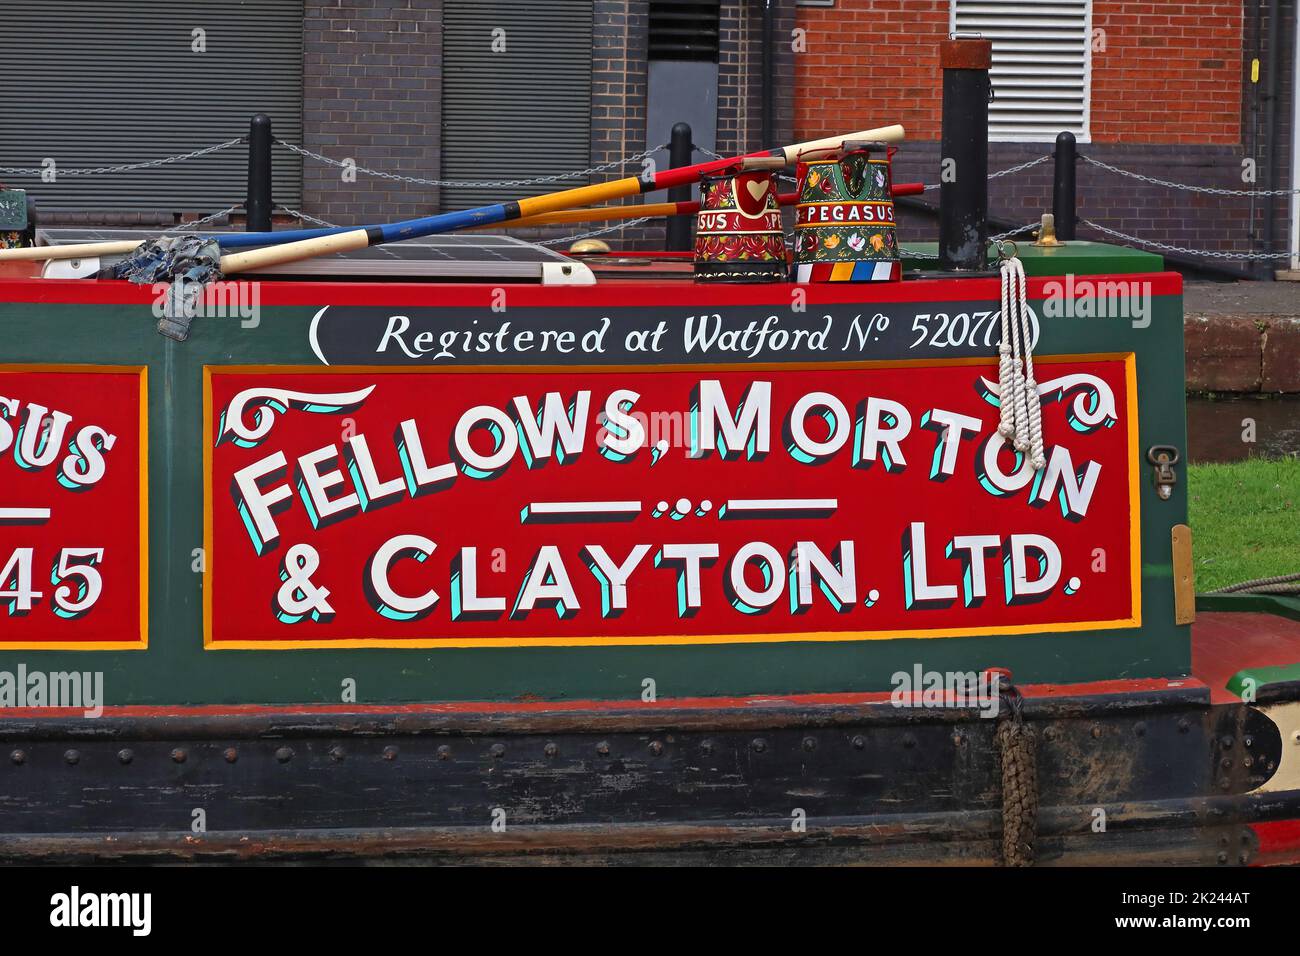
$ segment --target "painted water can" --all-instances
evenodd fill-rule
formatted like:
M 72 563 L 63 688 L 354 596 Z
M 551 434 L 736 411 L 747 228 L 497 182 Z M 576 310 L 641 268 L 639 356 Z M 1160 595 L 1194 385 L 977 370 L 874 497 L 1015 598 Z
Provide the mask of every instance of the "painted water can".
M 784 281 L 788 274 L 785 242 L 774 172 L 767 170 L 746 170 L 703 179 L 701 183 L 701 201 L 697 218 L 694 251 L 694 277 L 698 281 L 745 283 Z
M 31 246 L 30 214 L 25 190 L 17 189 L 8 189 L 0 184 L 0 249 Z
M 799 166 L 799 196 L 796 206 L 795 245 L 795 279 L 799 282 L 865 282 L 898 281 L 901 277 L 901 264 L 896 236 L 891 171 L 892 149 L 883 143 L 848 143 L 841 158 L 806 162 Z

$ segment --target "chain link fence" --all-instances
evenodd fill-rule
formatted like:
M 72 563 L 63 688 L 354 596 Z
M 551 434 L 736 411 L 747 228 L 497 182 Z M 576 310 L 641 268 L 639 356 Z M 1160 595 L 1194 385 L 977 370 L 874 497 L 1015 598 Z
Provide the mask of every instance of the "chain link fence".
M 231 148 L 244 142 L 242 136 L 221 143 L 166 157 L 134 163 L 111 166 L 82 168 L 57 168 L 57 176 L 64 177 L 107 175 L 158 167 L 190 160 Z M 0 174 L 6 175 L 40 177 L 47 172 L 47 168 L 0 167 Z
M 1300 189 L 1276 189 L 1272 190 L 1250 189 L 1232 189 L 1197 186 L 1165 180 L 1123 169 L 1093 158 L 1080 154 L 1078 158 L 1088 164 L 1125 177 L 1171 189 L 1209 195 L 1239 197 L 1264 197 L 1287 196 L 1300 194 Z
M 358 165 L 351 161 L 335 159 L 276 138 L 275 144 L 294 153 L 334 167 L 399 182 L 443 188 L 508 188 L 541 185 L 585 178 L 597 173 L 605 172 L 642 162 L 655 152 L 666 148 L 666 143 L 620 159 L 582 169 L 526 179 L 500 180 L 459 181 L 431 179 L 387 172 Z
M 304 159 L 360 174 L 413 185 L 441 188 L 509 188 L 539 186 L 573 180 L 649 162 L 652 155 L 667 148 L 665 143 L 612 161 L 560 173 L 529 178 L 466 181 L 436 179 L 400 174 L 360 165 L 349 159 L 339 160 L 297 144 L 275 138 L 274 144 Z M 1080 224 L 1122 243 L 1195 258 L 1244 261 L 1289 259 L 1289 252 L 1233 252 L 1191 248 L 1132 235 L 1088 219 L 1080 219 Z M 1234 189 L 1192 185 L 1138 173 L 1080 154 L 1077 159 L 1095 168 L 1161 188 L 1209 196 L 1270 198 L 1300 194 L 1297 189 Z M 58 169 L 59 177 L 109 175 L 185 162 L 231 148 L 246 142 L 245 137 L 237 137 L 213 145 L 165 157 L 111 166 Z M 652 217 L 643 217 L 571 236 L 542 240 L 541 245 L 556 245 L 610 234 L 652 221 Z M 167 233 L 188 230 L 226 217 L 243 207 L 240 202 L 200 218 L 165 229 Z M 989 181 L 1015 175 L 1053 159 L 1052 152 L 989 174 Z M 330 228 L 339 228 L 334 224 L 290 207 L 276 206 L 278 210 L 308 223 Z M 41 177 L 44 168 L 0 167 L 0 175 Z M 1039 225 L 1036 221 L 989 238 L 996 241 L 1018 235 Z M 727 158 L 710 148 L 693 145 L 693 150 L 713 159 Z M 938 256 L 904 249 L 904 253 L 915 258 L 934 259 Z M 941 188 L 939 183 L 923 185 L 926 192 Z M 779 174 L 787 182 L 795 182 L 794 176 Z

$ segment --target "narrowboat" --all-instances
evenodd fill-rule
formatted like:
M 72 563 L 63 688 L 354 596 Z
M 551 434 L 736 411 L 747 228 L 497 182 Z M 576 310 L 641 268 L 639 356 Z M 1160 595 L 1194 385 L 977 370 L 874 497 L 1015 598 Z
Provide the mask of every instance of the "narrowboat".
M 301 262 L 271 256 L 200 288 L 178 312 L 176 286 L 107 277 L 145 234 L 43 231 L 39 243 L 79 250 L 44 266 L 9 265 L 0 285 L 0 607 L 0 857 L 13 861 L 295 861 L 1248 865 L 1300 863 L 1300 604 L 1288 597 L 1195 598 L 1188 523 L 1181 279 L 1152 254 L 1086 241 L 1003 244 L 1000 264 L 960 232 L 985 200 L 944 189 L 946 227 L 938 245 L 895 241 L 888 193 L 848 203 L 834 190 L 869 188 L 888 150 L 875 143 L 819 164 L 801 156 L 793 265 L 787 262 L 775 193 L 757 187 L 773 164 L 753 163 L 705 189 L 696 253 L 565 253 L 502 236 L 435 235 L 378 247 L 379 231 Z

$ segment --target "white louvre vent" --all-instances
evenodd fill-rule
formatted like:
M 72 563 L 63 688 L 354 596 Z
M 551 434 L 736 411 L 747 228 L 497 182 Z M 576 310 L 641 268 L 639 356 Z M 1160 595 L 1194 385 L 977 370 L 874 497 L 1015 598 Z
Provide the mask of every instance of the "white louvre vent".
M 993 41 L 993 65 L 991 79 L 995 95 L 989 110 L 989 136 L 992 141 L 1017 142 L 1053 141 L 1060 131 L 1072 131 L 1081 143 L 1089 140 L 1089 109 L 1092 0 L 951 0 L 951 28 L 955 34 L 978 34 Z

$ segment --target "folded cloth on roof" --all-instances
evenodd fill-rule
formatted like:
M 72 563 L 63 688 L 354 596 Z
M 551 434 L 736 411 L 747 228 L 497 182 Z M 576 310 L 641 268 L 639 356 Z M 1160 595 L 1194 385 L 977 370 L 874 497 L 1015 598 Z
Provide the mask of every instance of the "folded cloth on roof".
M 180 341 L 187 339 L 191 321 L 196 316 L 198 302 L 206 285 L 221 280 L 219 243 L 215 238 L 195 235 L 165 236 L 145 242 L 133 254 L 105 270 L 109 277 L 125 279 L 138 284 L 170 283 L 157 329 L 162 334 Z

